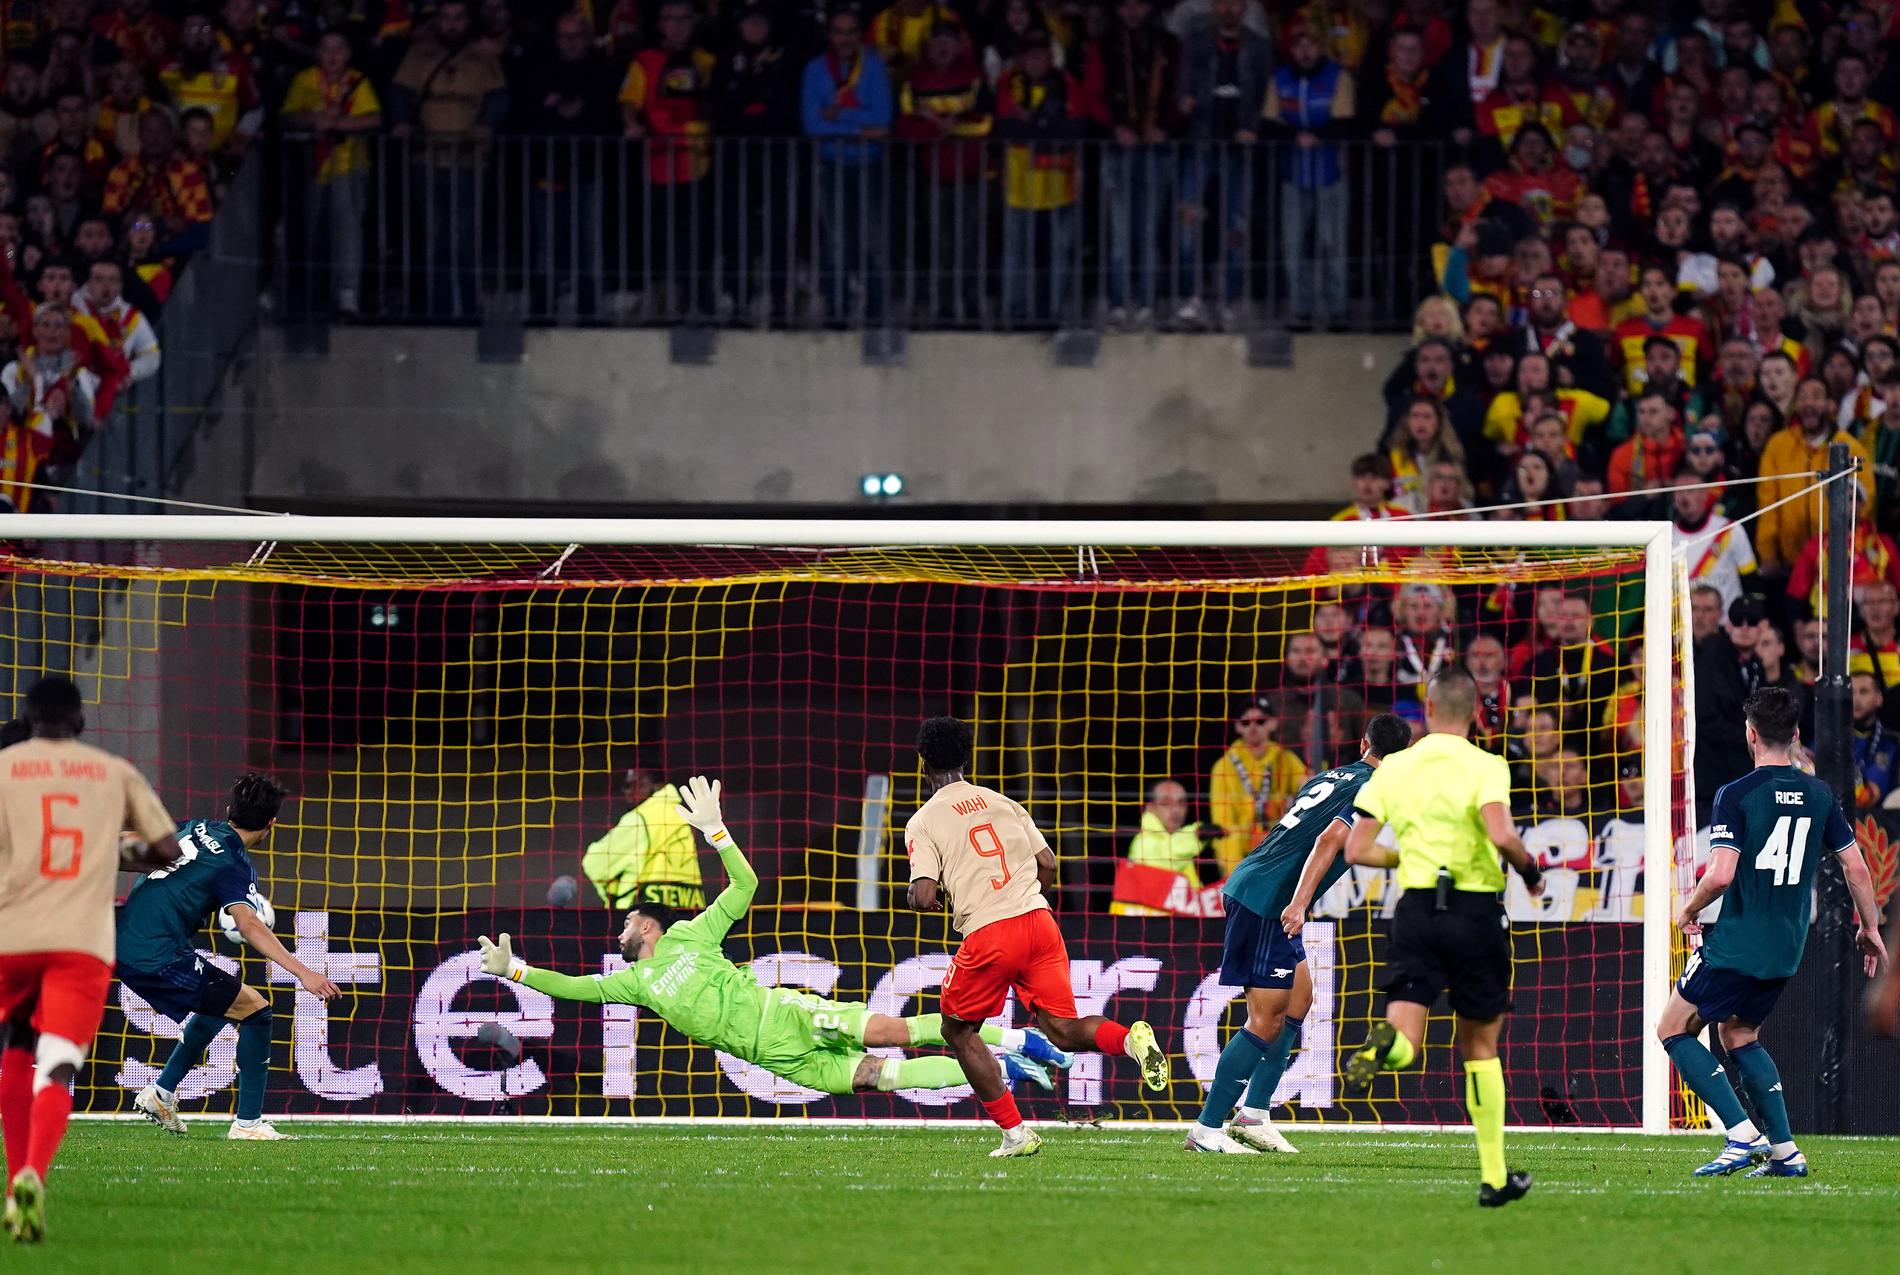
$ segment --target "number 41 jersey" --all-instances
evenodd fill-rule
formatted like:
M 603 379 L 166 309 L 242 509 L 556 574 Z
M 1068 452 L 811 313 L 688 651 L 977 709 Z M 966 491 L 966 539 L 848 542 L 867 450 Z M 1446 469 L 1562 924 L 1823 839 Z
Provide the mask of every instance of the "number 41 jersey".
M 1735 875 L 1723 896 L 1721 914 L 1701 952 L 1709 965 L 1764 979 L 1790 978 L 1799 967 L 1811 918 L 1813 879 L 1823 853 L 1840 853 L 1856 845 L 1855 837 L 1829 787 L 1791 766 L 1763 766 L 1719 789 L 1712 804 L 1711 849 L 1729 849 L 1740 856 Z
M 1373 772 L 1372 766 L 1362 761 L 1315 775 L 1299 790 L 1285 814 L 1264 839 L 1233 871 L 1222 890 L 1225 897 L 1270 921 L 1276 920 L 1291 900 L 1306 859 L 1321 836 L 1335 821 L 1350 824 L 1355 795 Z M 1351 868 L 1342 852 L 1322 876 L 1313 898 L 1318 899 Z

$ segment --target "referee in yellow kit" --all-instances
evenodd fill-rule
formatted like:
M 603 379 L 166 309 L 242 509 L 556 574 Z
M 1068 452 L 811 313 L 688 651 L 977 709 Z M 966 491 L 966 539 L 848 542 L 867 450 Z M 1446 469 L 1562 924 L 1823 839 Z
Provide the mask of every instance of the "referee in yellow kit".
M 1503 1143 L 1506 1091 L 1497 1048 L 1503 1016 L 1511 1007 L 1512 956 L 1499 851 L 1519 873 L 1533 896 L 1542 893 L 1541 872 L 1525 849 L 1510 815 L 1510 776 L 1505 760 L 1468 742 L 1477 691 L 1470 675 L 1455 666 L 1439 671 L 1428 684 L 1426 704 L 1427 735 L 1409 748 L 1389 756 L 1358 792 L 1346 856 L 1352 863 L 1395 868 L 1400 896 L 1393 915 L 1385 976 L 1386 1016 L 1347 1061 L 1346 1093 L 1365 1093 L 1380 1069 L 1406 1070 L 1420 1058 L 1429 1008 L 1447 988 L 1466 1078 L 1466 1099 L 1477 1140 L 1481 1169 L 1480 1205 L 1496 1208 L 1522 1197 L 1532 1185 L 1529 1173 L 1507 1171 Z M 1396 853 L 1374 844 L 1384 825 L 1392 825 L 1400 848 Z

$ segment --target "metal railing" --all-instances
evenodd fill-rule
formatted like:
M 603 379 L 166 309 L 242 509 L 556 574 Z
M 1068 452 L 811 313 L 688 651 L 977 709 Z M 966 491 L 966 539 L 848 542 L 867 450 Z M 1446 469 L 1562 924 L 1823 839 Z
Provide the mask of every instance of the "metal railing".
M 475 148 L 388 137 L 365 139 L 350 169 L 319 138 L 282 138 L 274 204 L 285 211 L 277 276 L 284 317 L 295 320 L 354 310 L 383 323 L 463 323 L 501 314 L 533 323 L 1005 329 L 1120 325 L 1205 329 L 1306 321 L 1360 329 L 1409 328 L 1417 302 L 1431 291 L 1430 264 L 1445 153 L 1441 145 L 1177 143 L 1129 147 L 1094 141 L 1031 144 L 998 138 L 836 144 L 799 138 L 620 139 L 507 136 Z

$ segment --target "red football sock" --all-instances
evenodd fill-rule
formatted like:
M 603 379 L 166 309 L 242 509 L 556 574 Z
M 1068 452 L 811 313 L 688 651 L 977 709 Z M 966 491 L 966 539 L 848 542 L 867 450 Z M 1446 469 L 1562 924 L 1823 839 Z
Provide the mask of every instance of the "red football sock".
M 36 1169 L 43 1181 L 49 1174 L 51 1165 L 65 1133 L 72 1107 L 72 1095 L 63 1085 L 53 1084 L 43 1088 L 33 1096 L 31 1121 L 26 1159 L 27 1166 Z
M 1111 1020 L 1106 1020 L 1095 1030 L 1095 1043 L 1098 1050 L 1105 1055 L 1118 1056 L 1125 1054 L 1125 1043 L 1129 1034 L 1129 1029 Z
M 6 1183 L 25 1166 L 32 1115 L 34 1055 L 30 1050 L 14 1048 L 0 1052 L 0 1132 L 4 1137 Z
M 987 1114 L 1002 1130 L 1007 1131 L 1015 1128 L 1023 1123 L 1013 1095 L 1006 1091 L 998 1099 L 981 1103 Z

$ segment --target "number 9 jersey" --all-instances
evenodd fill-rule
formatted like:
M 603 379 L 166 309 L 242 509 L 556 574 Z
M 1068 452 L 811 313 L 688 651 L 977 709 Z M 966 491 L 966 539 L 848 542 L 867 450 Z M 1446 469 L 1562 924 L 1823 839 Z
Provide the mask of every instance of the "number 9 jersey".
M 1705 964 L 1762 979 L 1788 979 L 1798 970 L 1811 918 L 1813 881 L 1823 854 L 1852 850 L 1857 841 L 1830 788 L 1792 766 L 1762 766 L 1718 790 L 1712 806 L 1710 850 L 1728 850 L 1740 856 L 1735 875 L 1722 897 L 1722 910 L 1700 952 Z
M 1062 936 L 1040 888 L 1035 858 L 1048 845 L 1024 807 L 992 790 L 959 781 L 941 787 L 908 822 L 905 833 L 913 880 L 934 879 L 949 896 L 954 926 L 965 938 L 942 985 L 941 1008 L 944 1014 L 968 1022 L 980 1022 L 1001 1012 L 1012 988 L 1026 1012 L 1044 1011 L 1056 1018 L 1076 1018 L 1068 957 Z
M 1035 859 L 1048 844 L 1023 806 L 997 792 L 961 780 L 941 787 L 907 823 L 905 836 L 912 880 L 932 878 L 949 898 L 956 930 L 965 937 L 987 925 L 1048 907 L 1040 888 Z

